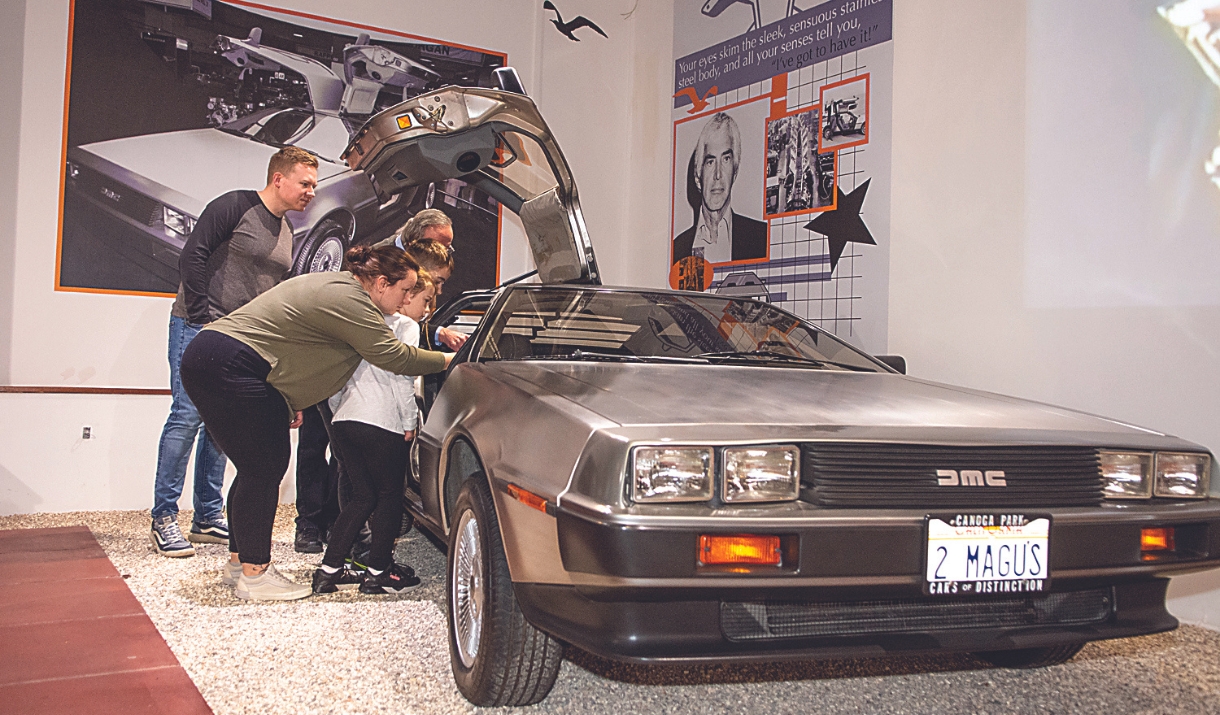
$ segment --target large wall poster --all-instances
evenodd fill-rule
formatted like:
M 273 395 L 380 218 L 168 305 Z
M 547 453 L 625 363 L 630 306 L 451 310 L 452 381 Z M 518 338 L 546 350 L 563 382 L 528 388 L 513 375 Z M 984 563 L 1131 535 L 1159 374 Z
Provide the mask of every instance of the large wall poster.
M 864 348 L 878 351 L 885 348 L 887 327 L 892 53 L 892 0 L 840 0 L 802 9 L 791 0 L 677 0 L 675 5 L 672 209 L 669 283 L 676 288 L 752 297 L 773 302 Z
M 373 113 L 445 84 L 494 87 L 493 70 L 507 63 L 501 53 L 244 2 L 157 2 L 137 0 L 74 0 L 70 24 L 61 223 L 56 278 L 56 290 L 172 295 L 178 288 L 177 258 L 197 217 L 209 201 L 230 189 L 262 189 L 268 158 L 283 145 L 298 145 L 319 156 L 318 194 L 306 211 L 287 214 L 295 229 L 294 270 L 306 268 L 323 244 L 376 241 L 390 234 L 421 208 L 436 206 L 453 218 L 458 259 L 446 296 L 497 284 L 501 207 L 489 196 L 457 179 L 411 189 L 385 202 L 378 200 L 369 179 L 339 161 L 351 137 Z

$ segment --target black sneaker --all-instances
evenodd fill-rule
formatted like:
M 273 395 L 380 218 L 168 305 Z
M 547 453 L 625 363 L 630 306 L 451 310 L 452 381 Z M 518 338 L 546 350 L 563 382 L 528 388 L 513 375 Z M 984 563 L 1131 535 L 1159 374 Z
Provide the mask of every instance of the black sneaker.
M 342 568 L 333 573 L 327 573 L 323 568 L 317 568 L 314 573 L 312 583 L 312 589 L 315 594 L 331 593 L 354 589 L 360 586 L 364 575 L 359 575 L 346 568 Z
M 360 592 L 366 594 L 401 594 L 417 588 L 421 583 L 410 568 L 400 564 L 395 563 L 380 574 L 374 574 L 370 571 L 366 572 L 364 578 L 359 587 Z
M 172 514 L 153 518 L 150 534 L 150 538 L 157 552 L 164 556 L 176 558 L 193 556 L 195 552 L 194 548 L 182 535 L 176 515 Z
M 222 514 L 199 521 L 193 521 L 188 537 L 189 541 L 197 543 L 208 543 L 229 544 L 229 527 L 227 521 Z
M 362 577 L 367 573 L 367 567 L 366 563 L 369 552 L 364 552 L 356 557 L 345 559 L 345 568 L 353 572 Z M 399 571 L 413 577 L 416 575 L 412 567 L 404 564 L 395 564 Z
M 319 530 L 312 526 L 301 526 L 296 529 L 294 543 L 294 548 L 296 552 L 303 553 L 322 553 L 324 549 Z

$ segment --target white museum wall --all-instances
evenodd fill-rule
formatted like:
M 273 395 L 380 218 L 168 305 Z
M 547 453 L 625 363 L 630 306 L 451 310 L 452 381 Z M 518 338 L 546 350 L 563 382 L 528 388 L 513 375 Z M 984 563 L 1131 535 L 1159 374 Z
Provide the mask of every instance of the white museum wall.
M 0 385 L 10 384 L 10 368 L 12 333 L 14 265 L 18 171 L 9 171 L 0 176 Z M 0 72 L 0 156 L 17 157 L 20 138 L 17 128 L 20 122 L 22 73 L 13 71 Z M 0 68 L 15 68 L 21 66 L 24 46 L 25 2 L 1 2 L 0 7 Z
M 1133 143 L 1120 118 L 1137 108 L 1122 85 L 1133 75 L 1100 63 L 1041 73 L 1040 57 L 1029 57 L 1028 23 L 1043 32 L 1044 6 L 1036 0 L 1026 3 L 976 3 L 945 0 L 895 3 L 894 136 L 889 351 L 906 356 L 911 375 L 1068 406 L 1165 431 L 1216 449 L 1220 448 L 1220 307 L 1177 300 L 1045 305 L 1044 295 L 1030 295 L 1030 272 L 1044 267 L 1029 260 L 1030 246 L 1050 239 L 1069 248 L 1092 238 L 1065 230 L 1054 236 L 1029 236 L 1029 216 L 1043 216 L 1046 206 L 1030 206 L 1031 182 L 1048 180 L 1045 164 L 1031 165 L 1030 127 L 1043 127 L 1042 115 L 1031 116 L 1028 95 L 1037 91 L 1037 112 L 1048 111 L 1042 98 L 1071 73 L 1094 72 L 1103 89 L 1077 103 L 1061 97 L 1053 125 L 1071 141 L 1098 141 L 1073 132 L 1104 133 L 1101 142 L 1134 154 L 1135 178 L 1150 177 L 1151 147 Z M 1170 609 L 1183 620 L 1220 627 L 1220 575 L 1215 572 L 1173 579 Z M 1208 91 L 1213 107 L 1216 95 L 1197 67 L 1190 73 L 1163 80 L 1195 84 L 1191 92 Z M 1093 23 L 1073 37 L 1078 43 L 1107 30 L 1105 8 L 1093 13 Z M 1187 131 L 1195 118 L 1157 118 L 1166 133 Z M 1100 177 L 1092 177 L 1099 202 L 1111 202 Z M 1090 201 L 1089 184 L 1071 186 L 1081 201 Z M 1186 55 L 1186 50 L 1166 28 L 1167 46 Z M 1202 177 L 1203 154 L 1188 169 Z M 1174 255 L 1159 255 L 1158 260 L 1173 267 Z M 1125 249 L 1117 242 L 1099 253 Z M 1182 274 L 1194 274 L 1193 266 L 1182 265 Z M 1207 128 L 1214 143 L 1217 125 Z

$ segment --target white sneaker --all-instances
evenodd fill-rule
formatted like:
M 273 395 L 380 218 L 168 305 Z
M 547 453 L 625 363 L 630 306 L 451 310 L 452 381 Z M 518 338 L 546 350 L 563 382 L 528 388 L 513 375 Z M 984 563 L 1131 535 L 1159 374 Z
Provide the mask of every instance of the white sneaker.
M 269 565 L 266 571 L 258 576 L 251 577 L 242 573 L 237 580 L 235 594 L 238 598 L 253 600 L 274 600 L 281 601 L 302 599 L 313 593 L 310 586 L 296 583 L 288 579 L 278 572 L 273 565 Z
M 226 560 L 222 572 L 222 581 L 225 585 L 233 587 L 237 585 L 238 580 L 242 573 L 242 567 L 240 563 L 236 563 Z

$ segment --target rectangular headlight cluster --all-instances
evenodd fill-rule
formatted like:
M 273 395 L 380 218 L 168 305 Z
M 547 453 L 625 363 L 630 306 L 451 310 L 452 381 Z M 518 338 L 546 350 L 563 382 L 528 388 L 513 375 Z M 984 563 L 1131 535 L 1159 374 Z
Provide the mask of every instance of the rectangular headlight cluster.
M 711 447 L 638 447 L 634 449 L 630 471 L 632 500 L 640 503 L 710 501 L 716 490 L 715 449 Z M 799 495 L 799 448 L 789 445 L 768 445 L 764 446 L 730 447 L 723 449 L 723 487 L 719 493 L 725 503 L 792 501 Z
M 195 226 L 196 219 L 174 209 L 168 206 L 163 206 L 163 222 L 165 227 L 183 236 L 189 236 Z
M 724 452 L 724 485 L 722 497 L 725 502 L 761 502 L 795 500 L 799 491 L 799 449 L 791 446 L 775 447 L 762 447 L 726 448 Z
M 1208 497 L 1211 466 L 1211 455 L 1201 453 L 1101 451 L 1100 455 L 1105 497 L 1111 499 L 1146 499 L 1154 496 L 1161 497 L 1195 499 Z

